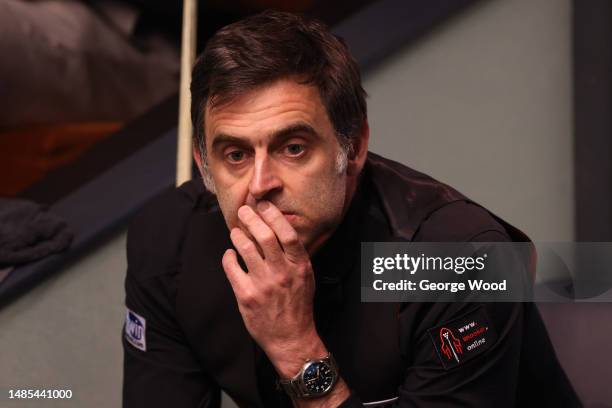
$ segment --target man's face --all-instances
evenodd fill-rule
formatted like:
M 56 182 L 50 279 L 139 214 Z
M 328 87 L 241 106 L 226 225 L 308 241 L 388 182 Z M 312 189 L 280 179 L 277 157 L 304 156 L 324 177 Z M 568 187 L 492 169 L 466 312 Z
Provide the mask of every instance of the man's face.
M 346 203 L 347 179 L 346 172 L 338 162 L 342 151 L 318 91 L 315 87 L 299 84 L 291 79 L 278 81 L 246 93 L 226 104 L 211 109 L 207 108 L 205 114 L 205 129 L 208 169 L 215 185 L 218 200 L 228 228 L 239 227 L 246 230 L 237 217 L 237 210 L 245 204 L 253 208 L 259 200 L 268 200 L 282 211 L 299 236 L 306 249 L 311 252 L 329 237 L 342 218 Z

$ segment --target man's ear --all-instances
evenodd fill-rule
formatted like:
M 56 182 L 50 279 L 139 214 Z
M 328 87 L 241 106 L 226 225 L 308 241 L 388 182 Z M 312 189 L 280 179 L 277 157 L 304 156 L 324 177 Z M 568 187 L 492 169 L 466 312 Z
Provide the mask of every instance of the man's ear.
M 193 157 L 201 176 L 203 176 L 202 158 L 201 155 L 199 148 L 194 144 L 193 143 L 192 154 L 193 152 Z
M 348 159 L 347 174 L 349 176 L 355 176 L 359 175 L 364 166 L 367 157 L 369 138 L 369 125 L 366 118 L 363 124 L 359 136 L 353 139 L 351 153 Z
M 202 155 L 199 148 L 194 144 L 192 152 L 193 152 L 193 157 L 198 169 L 203 182 L 207 190 L 216 195 L 216 189 L 214 181 L 208 169 L 205 172 L 202 160 Z

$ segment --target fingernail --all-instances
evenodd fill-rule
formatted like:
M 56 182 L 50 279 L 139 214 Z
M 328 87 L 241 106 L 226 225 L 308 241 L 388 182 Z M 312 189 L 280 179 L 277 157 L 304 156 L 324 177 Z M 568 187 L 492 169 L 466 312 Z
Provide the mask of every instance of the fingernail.
M 241 218 L 243 218 L 248 214 L 249 208 L 248 206 L 243 206 L 239 208 L 238 212 L 238 216 Z
M 270 203 L 267 201 L 262 201 L 257 204 L 257 207 L 260 212 L 266 211 L 270 206 Z

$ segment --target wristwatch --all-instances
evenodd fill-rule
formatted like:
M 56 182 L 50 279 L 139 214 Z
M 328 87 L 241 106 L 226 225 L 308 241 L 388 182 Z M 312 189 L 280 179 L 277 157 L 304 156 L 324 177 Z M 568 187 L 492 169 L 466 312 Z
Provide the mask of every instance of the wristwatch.
M 278 384 L 290 397 L 303 398 L 315 398 L 323 396 L 331 392 L 339 377 L 337 365 L 331 353 L 322 359 L 307 360 L 296 376 L 290 379 L 282 379 L 278 380 Z

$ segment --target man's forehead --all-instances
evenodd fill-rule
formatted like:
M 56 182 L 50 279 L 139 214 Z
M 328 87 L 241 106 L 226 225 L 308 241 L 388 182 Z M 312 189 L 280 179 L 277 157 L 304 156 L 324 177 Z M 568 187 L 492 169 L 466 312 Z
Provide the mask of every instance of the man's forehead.
M 291 80 L 276 81 L 269 85 L 260 87 L 231 99 L 221 104 L 206 107 L 205 116 L 205 131 L 209 144 L 218 134 L 239 136 L 243 132 L 245 137 L 254 132 L 260 134 L 272 134 L 290 126 L 299 127 L 308 127 L 315 129 L 327 125 L 323 121 L 328 121 L 326 110 L 321 101 L 318 90 L 312 86 L 300 84 Z

